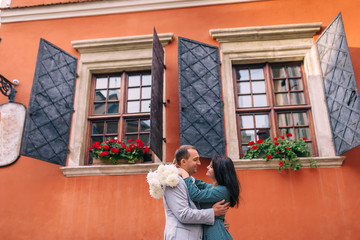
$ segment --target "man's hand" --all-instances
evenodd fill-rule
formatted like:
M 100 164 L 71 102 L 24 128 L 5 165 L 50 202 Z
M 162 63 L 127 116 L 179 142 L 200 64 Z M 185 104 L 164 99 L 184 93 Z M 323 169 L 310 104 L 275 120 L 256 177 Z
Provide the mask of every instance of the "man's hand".
M 230 226 L 229 222 L 225 219 L 224 220 L 224 226 L 226 230 L 229 230 Z
M 220 216 L 226 214 L 227 210 L 228 211 L 230 203 L 229 202 L 225 204 L 222 204 L 226 201 L 224 200 L 222 200 L 218 202 L 213 205 L 212 207 L 214 211 L 215 216 Z
M 178 172 L 179 176 L 180 176 L 185 179 L 185 178 L 189 177 L 189 176 L 188 172 L 181 168 L 178 168 Z

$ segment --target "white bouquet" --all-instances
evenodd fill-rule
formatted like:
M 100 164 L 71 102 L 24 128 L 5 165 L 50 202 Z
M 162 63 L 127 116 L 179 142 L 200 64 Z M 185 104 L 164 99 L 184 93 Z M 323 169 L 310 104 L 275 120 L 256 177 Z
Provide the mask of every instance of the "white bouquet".
M 156 199 L 159 199 L 163 197 L 165 188 L 166 186 L 175 187 L 178 183 L 179 179 L 178 178 L 178 171 L 175 165 L 173 164 L 166 165 L 162 164 L 163 165 L 159 165 L 158 169 L 155 171 L 150 170 L 148 174 L 147 175 L 147 181 L 149 185 L 150 193 L 151 196 Z

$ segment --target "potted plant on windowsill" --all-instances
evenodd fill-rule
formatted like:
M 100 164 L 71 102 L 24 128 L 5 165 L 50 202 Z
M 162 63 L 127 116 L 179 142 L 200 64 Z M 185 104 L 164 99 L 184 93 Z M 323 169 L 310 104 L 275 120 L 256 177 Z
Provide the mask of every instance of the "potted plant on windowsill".
M 131 164 L 144 162 L 144 158 L 149 152 L 149 147 L 144 145 L 142 141 L 138 139 L 134 141 L 132 139 L 128 139 L 127 142 L 114 139 L 110 139 L 101 143 L 98 141 L 93 143 L 89 150 L 92 154 L 93 157 L 93 161 L 92 165 L 115 164 L 122 164 L 127 163 Z
M 301 162 L 299 157 L 311 157 L 311 152 L 306 142 L 305 138 L 300 139 L 296 141 L 289 139 L 292 135 L 291 133 L 287 133 L 285 138 L 283 135 L 278 138 L 271 139 L 270 137 L 265 140 L 259 140 L 255 143 L 254 141 L 250 141 L 248 144 L 250 147 L 248 151 L 241 157 L 244 159 L 249 159 L 260 158 L 266 159 L 267 162 L 273 159 L 279 159 L 279 171 L 286 169 L 299 170 L 302 166 Z M 316 167 L 316 161 L 312 159 L 310 167 Z

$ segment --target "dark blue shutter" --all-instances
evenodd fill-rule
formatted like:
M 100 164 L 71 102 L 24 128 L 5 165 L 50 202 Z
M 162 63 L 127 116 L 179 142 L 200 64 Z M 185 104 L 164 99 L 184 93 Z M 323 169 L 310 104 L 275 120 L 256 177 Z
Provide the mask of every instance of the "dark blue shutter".
M 64 166 L 67 158 L 71 121 L 73 110 L 74 91 L 76 78 L 77 59 L 69 54 L 43 39 L 41 39 L 38 54 L 35 72 L 26 121 L 22 145 L 21 154 L 27 156 Z
M 360 145 L 360 100 L 359 95 L 346 38 L 341 13 L 339 13 L 337 17 L 333 20 L 320 36 L 316 42 L 323 80 L 325 95 L 334 142 L 336 154 L 339 155 L 359 145 Z
M 151 104 L 150 121 L 151 125 L 150 136 L 150 147 L 155 154 L 162 160 L 162 156 L 163 126 L 163 85 L 164 61 L 164 53 L 163 48 L 154 27 L 153 37 L 152 60 L 152 81 Z
M 216 154 L 225 154 L 225 145 L 223 115 L 223 106 L 221 90 L 219 52 L 217 47 L 179 37 L 178 48 L 179 82 L 179 99 L 180 145 L 188 144 L 196 147 L 201 157 L 211 158 Z

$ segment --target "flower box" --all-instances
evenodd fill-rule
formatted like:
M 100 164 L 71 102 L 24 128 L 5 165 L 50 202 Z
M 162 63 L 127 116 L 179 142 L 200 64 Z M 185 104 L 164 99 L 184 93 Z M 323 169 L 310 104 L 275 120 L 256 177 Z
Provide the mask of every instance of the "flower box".
M 110 160 L 102 160 L 98 158 L 93 158 L 92 165 L 114 165 L 114 163 Z M 141 159 L 137 159 L 136 158 L 135 163 L 129 163 L 129 160 L 127 159 L 117 159 L 118 164 L 130 164 L 143 163 L 144 161 L 144 160 L 142 157 Z

